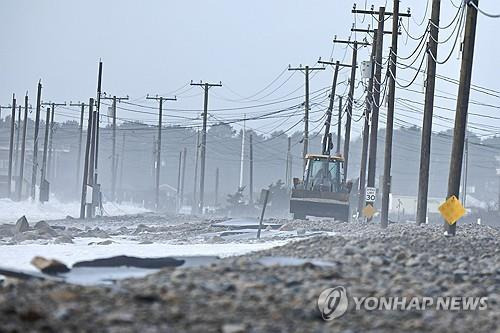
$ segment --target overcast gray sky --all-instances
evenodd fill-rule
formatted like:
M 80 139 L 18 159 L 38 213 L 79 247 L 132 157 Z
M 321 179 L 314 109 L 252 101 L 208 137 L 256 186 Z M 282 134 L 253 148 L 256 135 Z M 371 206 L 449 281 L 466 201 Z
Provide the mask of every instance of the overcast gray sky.
M 349 37 L 352 23 L 363 28 L 375 21 L 369 16 L 364 20 L 351 14 L 353 1 L 335 0 L 325 1 L 272 0 L 237 1 L 231 0 L 203 1 L 76 0 L 1 0 L 0 37 L 3 45 L 0 51 L 0 104 L 9 105 L 13 93 L 20 97 L 28 90 L 33 104 L 38 79 L 42 79 L 44 101 L 86 101 L 95 94 L 98 61 L 101 57 L 104 64 L 103 90 L 111 94 L 128 95 L 136 103 L 155 106 L 154 102 L 143 100 L 146 94 L 166 94 L 184 86 L 191 80 L 222 81 L 224 87 L 211 89 L 210 108 L 215 109 L 259 105 L 271 101 L 302 96 L 304 77 L 298 72 L 272 94 L 266 97 L 292 74 L 286 72 L 268 89 L 246 102 L 237 95 L 248 96 L 258 92 L 279 75 L 288 65 L 315 64 L 319 56 L 329 58 L 332 53 L 332 41 L 334 34 L 343 39 Z M 498 61 L 500 50 L 497 44 L 500 21 L 479 15 L 473 82 L 500 92 Z M 179 101 L 166 106 L 182 110 L 201 109 L 203 101 L 202 89 L 186 87 L 177 91 Z M 245 113 L 256 115 L 297 104 L 302 100 L 296 99 L 264 107 L 212 112 L 213 120 L 240 117 Z M 409 22 L 410 34 L 421 35 L 426 27 L 417 25 L 425 18 L 426 0 L 402 0 L 401 9 L 411 8 L 414 17 Z M 301 118 L 301 111 L 291 118 L 255 121 L 246 124 L 265 132 L 276 128 L 287 129 Z M 483 125 L 492 133 L 500 121 L 472 115 L 469 120 L 478 127 L 478 134 L 488 134 Z M 438 73 L 454 78 L 459 78 L 458 50 L 448 63 L 438 67 Z M 329 69 L 314 76 L 311 81 L 311 91 L 327 87 L 331 82 L 333 72 Z M 421 124 L 421 113 L 397 110 L 397 125 L 408 123 Z M 458 11 L 450 0 L 442 0 L 442 25 L 447 25 Z M 435 120 L 435 131 L 451 127 L 452 111 L 437 110 L 437 115 L 445 118 Z M 196 125 L 197 121 L 184 122 L 178 118 L 168 118 L 168 114 L 195 117 L 199 112 L 169 110 L 166 119 L 167 123 Z M 400 56 L 408 56 L 417 45 L 403 33 L 400 40 Z M 119 110 L 118 117 L 155 121 L 155 115 Z M 326 93 L 314 100 L 322 103 L 313 106 L 312 120 L 321 118 L 326 103 Z M 333 49 L 333 58 L 350 62 L 350 50 L 338 45 Z M 500 3 L 492 0 L 480 0 L 480 8 L 500 14 Z M 500 106 L 499 98 L 474 92 L 472 99 Z M 59 121 L 68 120 L 77 115 L 77 110 L 59 109 L 55 119 Z M 470 112 L 498 116 L 498 109 L 473 105 Z M 456 93 L 458 86 L 438 80 L 438 88 L 445 93 Z M 423 102 L 423 94 L 398 90 L 398 96 Z M 455 39 L 440 46 L 438 59 L 445 58 Z M 438 99 L 435 104 L 452 108 L 456 105 L 452 100 Z M 397 73 L 403 79 L 410 79 L 415 72 L 408 69 Z M 422 92 L 423 74 L 410 89 Z M 368 60 L 369 49 L 360 51 L 359 61 Z M 445 40 L 452 29 L 441 31 L 440 40 Z M 377 7 L 387 2 L 380 0 L 366 3 Z M 361 131 L 360 122 L 354 124 L 354 135 Z M 153 112 L 155 111 L 128 105 L 120 106 Z M 342 71 L 340 81 L 347 77 L 349 71 Z M 365 1 L 360 0 L 357 8 L 365 8 Z M 385 53 L 391 40 L 385 37 Z M 361 86 L 355 93 L 359 98 L 363 92 Z M 392 1 L 388 1 L 387 8 L 392 10 Z M 362 41 L 363 35 L 357 34 L 357 39 Z

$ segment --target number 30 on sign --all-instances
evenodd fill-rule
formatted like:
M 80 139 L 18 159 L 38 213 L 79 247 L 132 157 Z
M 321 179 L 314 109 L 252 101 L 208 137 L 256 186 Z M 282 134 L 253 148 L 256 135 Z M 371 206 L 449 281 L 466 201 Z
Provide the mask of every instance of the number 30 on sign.
M 376 188 L 372 187 L 367 187 L 366 190 L 366 196 L 365 201 L 368 202 L 375 202 L 376 198 Z

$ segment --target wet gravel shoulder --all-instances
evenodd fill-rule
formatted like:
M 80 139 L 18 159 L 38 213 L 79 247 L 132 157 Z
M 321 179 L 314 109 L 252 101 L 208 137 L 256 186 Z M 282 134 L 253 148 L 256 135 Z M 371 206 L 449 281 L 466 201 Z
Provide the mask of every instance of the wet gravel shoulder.
M 315 237 L 290 243 L 284 246 L 239 257 L 227 258 L 207 267 L 167 269 L 142 279 L 125 280 L 114 286 L 100 287 L 86 287 L 48 282 L 34 282 L 8 283 L 0 288 L 0 332 L 31 331 L 62 332 L 66 331 L 145 332 L 400 332 L 498 332 L 500 319 L 500 229 L 486 226 L 464 225 L 459 227 L 457 236 L 452 238 L 444 237 L 439 226 L 392 225 L 384 232 L 377 226 L 354 223 L 341 223 L 330 226 L 337 235 Z M 327 322 L 322 320 L 316 304 L 319 295 L 323 289 L 343 285 L 351 296 L 395 296 L 408 297 L 467 296 L 488 297 L 488 309 L 480 311 L 375 311 L 355 310 L 351 301 L 346 314 L 340 318 Z M 308 263 L 297 266 L 267 266 L 259 263 L 259 258 L 270 257 L 292 257 L 324 260 L 328 265 Z M 302 221 L 292 221 L 298 226 L 304 225 Z

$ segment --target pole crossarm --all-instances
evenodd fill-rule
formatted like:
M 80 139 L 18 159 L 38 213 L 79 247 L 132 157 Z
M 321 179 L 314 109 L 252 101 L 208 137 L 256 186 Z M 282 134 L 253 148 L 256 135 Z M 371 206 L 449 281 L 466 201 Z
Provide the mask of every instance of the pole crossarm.
M 299 67 L 291 67 L 290 64 L 288 70 L 293 71 L 303 71 L 305 70 L 307 66 L 306 67 L 302 67 L 302 65 L 299 65 Z M 323 67 L 308 67 L 309 72 L 310 71 L 319 70 L 325 70 L 325 68 Z
M 324 61 L 320 59 L 319 61 L 318 59 L 318 63 L 322 64 L 335 66 L 338 65 L 340 67 L 352 67 L 352 64 L 345 64 L 334 62 L 328 61 Z M 358 67 L 357 65 L 356 68 Z
M 123 97 L 109 96 L 109 97 L 107 96 L 103 96 L 105 97 L 101 97 L 101 99 L 106 100 L 116 100 L 117 102 L 126 101 L 124 100 L 129 100 L 129 96 Z
M 370 43 L 366 42 L 358 41 L 344 40 L 334 39 L 333 41 L 334 43 L 345 44 L 356 44 L 360 47 L 366 47 L 371 45 Z
M 206 88 L 217 87 L 222 87 L 222 82 L 216 83 L 204 83 L 201 81 L 198 83 L 194 83 L 196 82 L 191 81 L 190 85 L 193 86 L 201 86 L 203 88 L 208 87 Z
M 149 96 L 149 95 L 145 97 L 147 98 L 145 99 L 150 100 L 155 100 L 159 101 L 160 99 L 164 101 L 177 101 L 177 100 L 176 96 L 172 98 L 160 96 Z
M 354 32 L 371 33 L 373 33 L 377 30 L 375 29 L 369 29 L 355 28 L 351 28 L 351 31 Z M 392 34 L 392 31 L 384 31 L 384 34 Z M 401 31 L 398 31 L 398 35 L 400 35 L 402 34 Z
M 62 103 L 58 103 L 46 102 L 42 102 L 41 105 L 54 106 L 66 106 L 67 104 L 66 102 Z
M 352 12 L 354 14 L 363 14 L 378 15 L 379 13 L 379 11 L 369 10 L 361 10 L 353 9 Z M 402 17 L 411 17 L 411 13 L 409 9 L 408 10 L 406 13 L 399 13 L 399 16 Z M 384 15 L 387 16 L 393 16 L 393 13 L 391 12 L 384 12 Z

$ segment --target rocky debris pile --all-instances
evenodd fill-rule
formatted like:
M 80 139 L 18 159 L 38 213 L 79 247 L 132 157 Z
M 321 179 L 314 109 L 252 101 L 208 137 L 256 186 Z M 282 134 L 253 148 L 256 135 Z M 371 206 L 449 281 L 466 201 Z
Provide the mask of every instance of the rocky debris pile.
M 23 282 L 0 287 L 0 327 L 7 331 L 80 331 L 189 332 L 332 332 L 399 332 L 403 331 L 422 332 L 498 332 L 500 320 L 500 229 L 482 226 L 460 226 L 456 237 L 450 238 L 444 237 L 441 228 L 432 226 L 394 225 L 383 231 L 377 226 L 353 223 L 349 224 L 335 224 L 332 230 L 337 236 L 311 238 L 291 243 L 284 246 L 239 257 L 225 259 L 206 267 L 170 268 L 142 279 L 122 281 L 117 287 L 84 287 L 51 282 Z M 411 297 L 468 296 L 488 297 L 488 309 L 478 311 L 408 310 L 357 310 L 351 301 L 344 316 L 332 321 L 324 322 L 317 308 L 318 297 L 323 289 L 344 286 L 350 297 L 387 296 Z M 308 260 L 285 260 L 269 261 L 268 257 L 301 258 Z
M 14 224 L 4 224 L 0 225 L 0 244 L 3 238 L 3 244 L 10 245 L 21 244 L 27 241 L 41 241 L 46 243 L 51 242 L 55 244 L 62 244 L 73 243 L 74 238 L 80 237 L 83 238 L 109 238 L 110 236 L 107 232 L 98 227 L 91 228 L 89 226 L 82 228 L 72 226 L 68 227 L 58 224 L 49 225 L 46 221 L 39 221 L 32 225 L 28 221 L 24 215 Z

